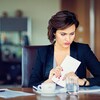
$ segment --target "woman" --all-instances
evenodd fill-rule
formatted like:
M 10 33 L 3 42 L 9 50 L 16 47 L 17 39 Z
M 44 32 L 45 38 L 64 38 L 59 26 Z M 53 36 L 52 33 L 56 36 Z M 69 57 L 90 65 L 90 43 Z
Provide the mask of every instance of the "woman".
M 61 76 L 61 71 L 63 70 L 60 66 L 62 62 L 67 55 L 69 55 L 80 61 L 81 61 L 81 63 L 76 72 L 71 72 L 67 74 L 63 77 L 63 81 L 64 80 L 68 77 L 78 78 L 78 84 L 81 86 L 89 86 L 100 85 L 100 64 L 96 57 L 93 53 L 90 48 L 87 44 L 78 43 L 74 42 L 77 26 L 78 28 L 79 23 L 74 13 L 69 11 L 60 11 L 53 15 L 49 21 L 48 30 L 48 39 L 50 40 L 51 44 L 52 45 L 44 46 L 38 49 L 36 55 L 37 59 L 36 60 L 35 65 L 33 65 L 33 68 L 29 83 L 29 86 L 33 86 L 34 85 L 36 86 L 44 82 L 52 82 L 52 78 L 54 75 L 58 78 L 62 77 Z M 86 69 L 87 69 L 91 72 L 94 77 L 92 78 L 86 78 Z M 57 66 L 54 66 L 55 65 Z

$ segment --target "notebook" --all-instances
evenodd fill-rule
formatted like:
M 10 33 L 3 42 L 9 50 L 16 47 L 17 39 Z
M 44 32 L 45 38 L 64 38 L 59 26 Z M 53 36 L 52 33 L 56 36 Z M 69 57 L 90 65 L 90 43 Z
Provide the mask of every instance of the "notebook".
M 66 56 L 64 60 L 63 61 L 60 66 L 63 68 L 63 72 L 62 70 L 61 75 L 60 79 L 59 79 L 54 76 L 53 76 L 52 80 L 57 84 L 63 87 L 67 86 L 66 85 L 66 81 L 64 80 L 63 82 L 62 77 L 63 79 L 64 75 L 70 72 L 75 72 L 81 63 L 80 61 L 70 56 Z

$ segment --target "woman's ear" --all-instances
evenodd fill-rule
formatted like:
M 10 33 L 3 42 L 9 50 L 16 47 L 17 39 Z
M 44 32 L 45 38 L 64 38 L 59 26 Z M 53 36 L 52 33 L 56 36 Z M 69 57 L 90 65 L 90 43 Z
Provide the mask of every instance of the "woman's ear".
M 57 33 L 52 33 L 55 35 Z
M 54 39 L 56 39 L 56 33 L 52 33 L 54 34 Z
M 56 33 L 54 33 L 54 36 L 56 36 Z

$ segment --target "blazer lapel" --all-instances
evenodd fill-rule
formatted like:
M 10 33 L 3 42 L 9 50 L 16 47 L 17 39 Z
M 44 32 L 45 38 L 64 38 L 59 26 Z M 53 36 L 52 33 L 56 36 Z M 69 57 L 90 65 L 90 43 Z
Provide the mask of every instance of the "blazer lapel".
M 74 57 L 73 58 L 77 59 L 78 55 L 77 54 L 77 46 L 75 42 L 74 41 L 71 45 L 70 50 L 70 56 Z
M 71 51 L 70 56 L 71 56 L 76 59 L 78 59 L 78 49 L 77 51 L 78 48 L 76 43 L 74 42 L 71 44 L 70 53 Z M 77 75 L 78 74 L 77 69 L 75 73 Z
M 53 64 L 54 52 L 54 45 L 50 45 L 52 46 L 49 46 L 49 48 L 47 52 L 47 56 L 46 65 L 45 73 L 45 77 L 48 77 L 51 69 L 53 68 Z

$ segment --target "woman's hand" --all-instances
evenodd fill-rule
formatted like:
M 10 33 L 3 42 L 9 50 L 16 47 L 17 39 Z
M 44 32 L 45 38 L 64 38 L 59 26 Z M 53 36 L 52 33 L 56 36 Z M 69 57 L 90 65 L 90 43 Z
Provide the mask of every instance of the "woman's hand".
M 62 67 L 58 66 L 52 69 L 51 70 L 49 74 L 49 78 L 44 82 L 53 82 L 52 79 L 52 78 L 54 75 L 58 78 L 62 77 L 61 76 L 61 71 L 63 70 Z
M 84 85 L 84 79 L 80 79 L 74 72 L 71 72 L 67 74 L 63 77 L 63 80 L 65 80 L 69 77 L 73 78 L 71 79 L 76 79 L 77 77 L 78 83 L 81 87 L 82 86 Z M 90 85 L 89 84 L 88 80 L 86 85 Z
M 70 77 L 73 79 L 77 79 L 76 78 L 78 79 L 78 76 L 73 72 L 69 72 L 69 73 L 64 75 L 63 80 L 65 80 Z
M 50 71 L 49 78 L 49 79 L 53 79 L 52 78 L 54 75 L 58 78 L 62 77 L 61 76 L 62 67 L 58 66 L 54 68 Z

